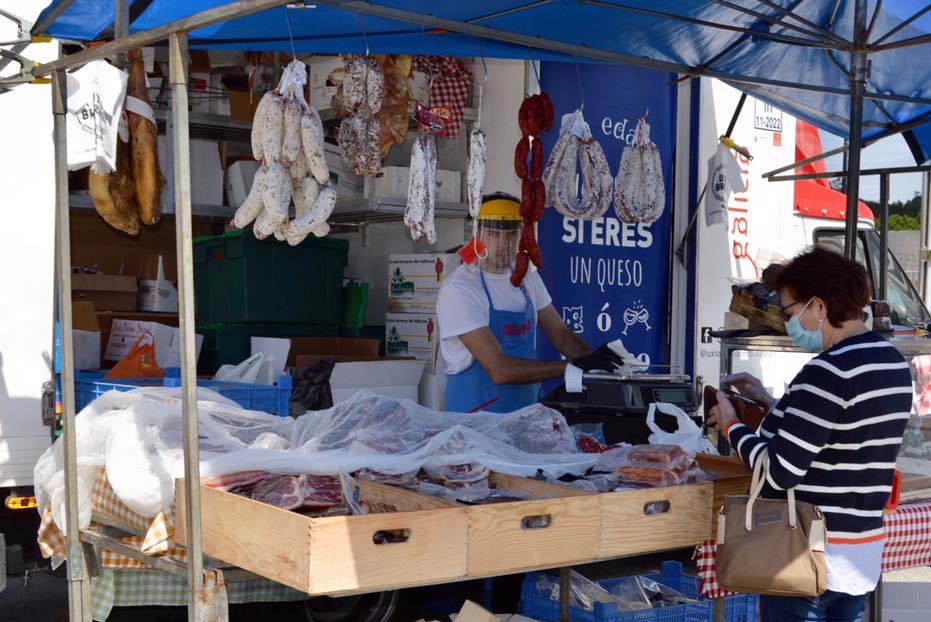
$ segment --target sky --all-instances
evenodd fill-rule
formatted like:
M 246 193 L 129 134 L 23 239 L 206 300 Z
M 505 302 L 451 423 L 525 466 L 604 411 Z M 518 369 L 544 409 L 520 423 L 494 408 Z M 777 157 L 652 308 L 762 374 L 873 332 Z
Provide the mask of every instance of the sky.
M 861 152 L 861 168 L 870 168 L 914 166 L 915 162 L 905 141 L 899 134 L 874 143 Z M 890 201 L 907 201 L 917 193 L 921 191 L 922 173 L 905 173 L 890 176 Z M 860 179 L 860 199 L 879 201 L 879 176 L 866 176 Z M 831 150 L 843 144 L 843 139 L 820 129 L 822 144 L 825 151 Z M 829 171 L 841 171 L 844 164 L 841 154 L 827 159 L 827 167 Z

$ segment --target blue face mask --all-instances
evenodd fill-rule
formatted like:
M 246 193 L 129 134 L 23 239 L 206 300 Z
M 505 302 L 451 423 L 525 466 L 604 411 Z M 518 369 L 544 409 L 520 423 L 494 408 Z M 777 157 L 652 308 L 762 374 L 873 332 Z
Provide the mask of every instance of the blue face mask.
M 813 299 L 810 299 L 803 308 L 801 312 L 793 316 L 790 320 L 785 323 L 787 333 L 793 340 L 798 347 L 807 352 L 817 353 L 823 351 L 823 335 L 821 327 L 822 319 L 818 329 L 814 330 L 807 329 L 802 326 L 800 321 L 800 317 L 808 307 Z

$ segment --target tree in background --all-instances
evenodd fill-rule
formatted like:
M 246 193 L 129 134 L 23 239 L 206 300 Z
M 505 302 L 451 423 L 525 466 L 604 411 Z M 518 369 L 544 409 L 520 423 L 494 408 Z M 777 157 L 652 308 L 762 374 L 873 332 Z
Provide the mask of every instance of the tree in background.
M 905 201 L 894 201 L 889 203 L 889 229 L 894 231 L 911 230 L 920 230 L 921 226 L 921 194 L 916 192 L 912 199 Z M 878 218 L 880 212 L 880 206 L 878 202 L 874 201 L 864 201 L 871 209 Z

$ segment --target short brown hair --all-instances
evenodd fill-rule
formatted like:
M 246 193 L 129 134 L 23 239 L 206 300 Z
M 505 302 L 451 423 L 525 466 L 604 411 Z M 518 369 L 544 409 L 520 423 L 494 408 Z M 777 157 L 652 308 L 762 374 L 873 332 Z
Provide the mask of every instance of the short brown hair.
M 802 253 L 783 266 L 775 280 L 775 290 L 788 290 L 796 300 L 806 301 L 814 297 L 820 298 L 827 305 L 828 320 L 832 326 L 839 327 L 842 322 L 862 317 L 862 311 L 870 297 L 868 280 L 866 270 L 862 265 L 835 252 L 819 247 L 813 247 Z

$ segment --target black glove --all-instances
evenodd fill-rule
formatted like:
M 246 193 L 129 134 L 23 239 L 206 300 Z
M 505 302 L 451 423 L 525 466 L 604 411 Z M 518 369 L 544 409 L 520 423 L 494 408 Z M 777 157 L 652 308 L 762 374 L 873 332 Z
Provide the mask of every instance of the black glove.
M 588 372 L 598 370 L 610 373 L 614 373 L 620 368 L 624 366 L 623 360 L 614 351 L 609 348 L 607 344 L 603 344 L 598 349 L 591 353 L 578 358 L 571 361 L 572 365 L 576 366 L 584 372 Z

